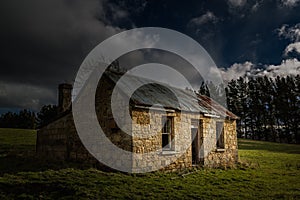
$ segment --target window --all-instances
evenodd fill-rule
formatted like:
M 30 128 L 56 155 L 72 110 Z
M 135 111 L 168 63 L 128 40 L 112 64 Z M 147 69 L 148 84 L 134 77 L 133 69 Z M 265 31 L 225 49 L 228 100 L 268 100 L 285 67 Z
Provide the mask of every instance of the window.
M 163 150 L 172 150 L 172 142 L 173 126 L 173 118 L 171 117 L 164 117 L 162 121 L 163 121 L 162 136 L 162 146 Z
M 216 122 L 216 134 L 217 144 L 216 142 L 217 149 L 224 149 L 225 145 L 224 144 L 224 131 L 223 122 Z

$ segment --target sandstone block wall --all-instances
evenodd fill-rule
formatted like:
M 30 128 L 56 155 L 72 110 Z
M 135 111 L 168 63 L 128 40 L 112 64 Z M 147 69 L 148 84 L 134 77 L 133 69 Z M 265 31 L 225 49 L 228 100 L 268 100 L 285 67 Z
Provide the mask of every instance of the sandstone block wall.
M 204 138 L 204 143 L 207 154 L 207 155 L 204 159 L 204 166 L 211 167 L 217 167 L 234 166 L 238 161 L 237 135 L 236 134 L 236 121 L 234 120 L 225 120 L 224 125 L 224 142 L 225 146 L 224 149 L 217 149 L 216 144 L 216 138 L 215 127 L 215 123 L 219 120 L 215 120 L 209 125 L 212 126 L 208 129 L 204 129 L 204 135 L 206 135 L 205 140 Z
M 72 115 L 71 113 L 70 113 L 55 121 L 44 127 L 37 132 L 37 152 L 38 156 L 44 159 L 51 160 L 68 160 L 85 161 L 89 162 L 94 160 L 82 144 L 77 134 Z
M 237 164 L 237 141 L 235 125 L 236 127 L 235 120 L 224 120 L 224 137 L 225 149 L 217 149 L 216 142 L 217 141 L 216 134 L 216 123 L 219 119 L 205 117 L 199 114 L 194 114 L 182 112 L 170 113 L 163 113 L 159 111 L 155 111 L 145 112 L 145 110 L 140 109 L 132 111 L 133 121 L 133 129 L 134 133 L 133 142 L 133 152 L 138 153 L 145 153 L 153 151 L 156 151 L 160 158 L 162 163 L 170 163 L 169 156 L 171 154 L 162 154 L 162 117 L 165 115 L 174 117 L 174 149 L 172 149 L 174 152 L 183 155 L 164 169 L 165 170 L 170 170 L 188 168 L 192 166 L 192 150 L 191 146 L 188 147 L 184 144 L 191 143 L 191 125 L 193 120 L 199 121 L 199 140 L 203 139 L 203 146 L 199 149 L 202 162 L 198 164 L 209 167 L 231 166 Z M 133 164 L 134 167 L 149 168 L 154 158 L 149 157 L 149 160 L 145 160 L 142 162 Z
M 162 165 L 169 164 L 164 170 L 176 170 L 192 167 L 192 149 L 183 145 L 192 140 L 191 135 L 191 121 L 198 118 L 202 123 L 198 131 L 203 131 L 203 148 L 202 153 L 204 156 L 203 161 L 200 165 L 211 167 L 230 166 L 235 165 L 238 160 L 237 140 L 235 127 L 236 127 L 235 121 L 226 120 L 224 124 L 224 134 L 225 148 L 220 151 L 216 148 L 216 138 L 215 127 L 216 119 L 208 118 L 204 118 L 197 115 L 182 113 L 172 113 L 174 120 L 174 148 L 171 154 L 163 154 L 161 149 L 162 145 L 161 128 L 162 130 L 162 114 L 160 111 L 152 112 L 146 112 L 140 109 L 132 110 L 132 117 L 134 122 L 132 126 L 133 134 L 132 141 L 128 141 L 129 136 L 124 138 L 120 130 L 115 132 L 111 132 L 109 138 L 115 144 L 124 149 L 131 149 L 132 152 L 139 154 L 151 152 L 156 152 L 160 160 Z M 98 163 L 89 153 L 82 144 L 77 134 L 73 120 L 72 114 L 70 113 L 38 131 L 37 144 L 37 152 L 39 156 L 45 159 L 64 160 L 69 160 L 81 162 Z M 151 169 L 153 164 L 153 159 L 158 159 L 150 156 L 148 160 L 138 161 L 133 157 L 132 164 L 133 168 Z M 181 155 L 174 163 L 170 158 L 172 153 Z M 149 124 L 149 121 L 154 122 Z

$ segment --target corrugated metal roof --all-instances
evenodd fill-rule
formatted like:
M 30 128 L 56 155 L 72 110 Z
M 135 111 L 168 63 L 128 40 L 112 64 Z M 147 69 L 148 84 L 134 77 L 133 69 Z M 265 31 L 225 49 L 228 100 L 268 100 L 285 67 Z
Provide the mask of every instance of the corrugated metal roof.
M 105 73 L 115 84 L 120 80 L 121 87 L 126 89 L 135 91 L 130 98 L 132 102 L 136 105 L 151 106 L 155 104 L 159 104 L 166 108 L 184 111 L 193 112 L 198 112 L 204 114 L 208 114 L 216 116 L 225 117 L 225 116 L 233 119 L 237 119 L 238 117 L 219 104 L 208 97 L 202 95 L 198 95 L 191 91 L 172 87 L 163 83 L 140 77 L 130 75 L 126 76 L 126 79 L 120 79 L 122 76 L 122 74 L 109 71 Z M 135 90 L 135 86 L 140 85 L 141 87 Z
M 228 117 L 232 119 L 239 119 L 239 117 L 234 114 L 224 107 L 209 97 L 208 97 L 204 95 L 197 95 L 199 100 L 199 105 L 202 107 L 206 107 L 206 108 L 211 110 L 215 112 L 216 113 L 220 116 L 224 116 Z

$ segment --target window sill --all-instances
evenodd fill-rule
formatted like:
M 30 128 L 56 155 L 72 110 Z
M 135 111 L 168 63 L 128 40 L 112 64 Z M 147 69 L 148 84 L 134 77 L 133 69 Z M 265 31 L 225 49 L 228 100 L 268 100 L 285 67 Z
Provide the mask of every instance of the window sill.
M 159 153 L 162 155 L 171 155 L 178 154 L 178 152 L 171 150 L 164 150 Z
M 225 149 L 223 148 L 220 148 L 216 149 L 216 152 L 225 152 Z

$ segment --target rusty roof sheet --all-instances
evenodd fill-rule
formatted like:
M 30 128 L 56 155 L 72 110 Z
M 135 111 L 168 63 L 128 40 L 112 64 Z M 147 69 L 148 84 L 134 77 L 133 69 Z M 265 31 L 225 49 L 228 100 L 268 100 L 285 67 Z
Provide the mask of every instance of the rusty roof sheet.
M 121 87 L 126 89 L 133 90 L 138 85 L 143 85 L 135 91 L 130 98 L 132 103 L 136 105 L 151 106 L 157 104 L 159 104 L 166 108 L 184 111 L 193 112 L 199 112 L 199 113 L 222 117 L 228 117 L 234 119 L 238 119 L 238 117 L 216 102 L 210 98 L 202 95 L 198 95 L 191 91 L 172 87 L 163 83 L 144 78 L 130 75 L 126 77 L 126 81 L 121 79 L 122 75 L 117 73 L 109 72 L 104 73 L 116 84 L 120 80 Z
M 240 118 L 227 109 L 212 99 L 211 98 L 204 95 L 199 95 L 198 93 L 199 105 L 202 107 L 206 107 L 206 108 L 211 110 L 218 114 L 216 115 L 224 116 L 228 117 L 232 119 L 238 119 Z

